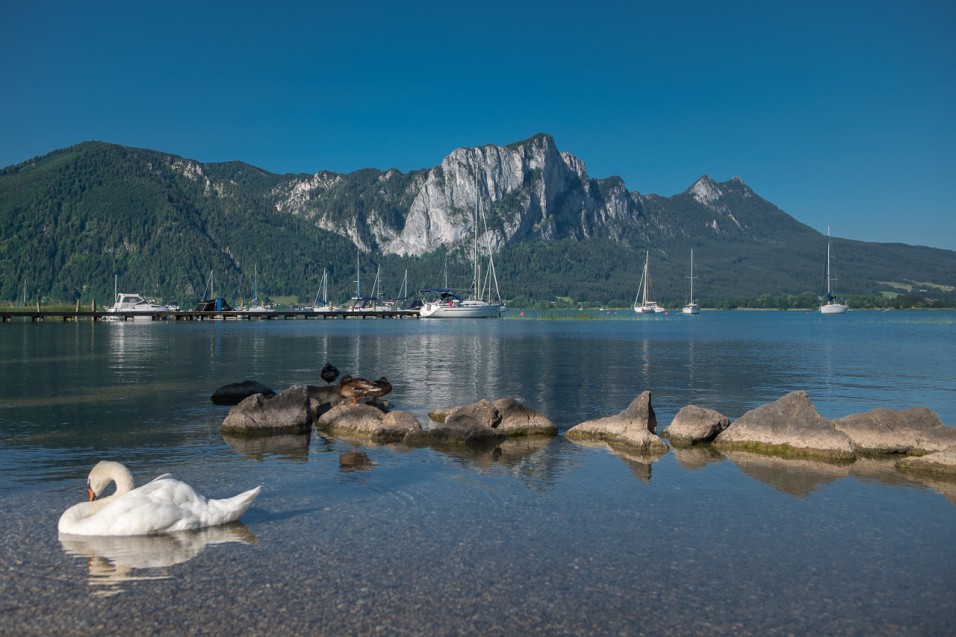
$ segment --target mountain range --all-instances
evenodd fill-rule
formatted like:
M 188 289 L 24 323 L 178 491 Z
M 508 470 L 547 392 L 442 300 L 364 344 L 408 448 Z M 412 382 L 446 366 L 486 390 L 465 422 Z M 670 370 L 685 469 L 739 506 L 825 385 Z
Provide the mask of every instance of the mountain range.
M 657 300 L 673 307 L 685 301 L 690 250 L 695 252 L 695 287 L 703 302 L 821 292 L 827 238 L 768 202 L 738 178 L 718 183 L 704 175 L 682 192 L 670 197 L 629 191 L 620 177 L 590 178 L 583 161 L 558 149 L 553 138 L 542 133 L 519 143 L 455 149 L 434 168 L 412 171 L 365 169 L 346 174 L 329 172 L 277 175 L 241 162 L 203 163 L 166 153 L 87 141 L 0 170 L 0 300 L 111 301 L 115 280 L 122 290 L 191 305 L 202 293 L 211 272 L 217 293 L 234 301 L 258 293 L 312 302 L 324 269 L 330 273 L 330 296 L 340 301 L 354 295 L 360 279 L 366 294 L 377 275 L 382 296 L 394 296 L 405 278 L 411 290 L 439 285 L 469 288 L 477 218 L 479 252 L 492 254 L 502 296 L 515 304 L 555 300 L 627 306 L 637 294 L 645 253 L 649 256 Z M 956 284 L 956 252 L 933 248 L 832 239 L 837 293 L 860 296 L 922 289 L 927 296 L 953 297 Z

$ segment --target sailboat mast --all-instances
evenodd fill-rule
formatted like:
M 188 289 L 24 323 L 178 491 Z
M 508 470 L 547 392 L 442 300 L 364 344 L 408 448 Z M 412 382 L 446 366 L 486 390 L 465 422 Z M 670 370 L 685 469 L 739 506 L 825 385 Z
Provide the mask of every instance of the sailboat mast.
M 360 251 L 357 245 L 357 256 L 356 263 L 357 277 L 356 281 L 357 285 L 357 297 L 356 295 L 357 302 L 361 300 L 360 285 Z
M 830 236 L 830 228 L 828 225 L 827 257 L 826 270 L 827 298 L 828 303 L 831 296 L 831 283 L 830 260 L 830 253 L 831 249 Z
M 474 214 L 474 226 L 473 249 L 473 298 L 478 299 L 479 295 L 478 252 L 478 214 L 480 201 L 478 187 L 478 172 L 476 168 L 475 175 L 476 202 Z
M 690 302 L 692 305 L 694 301 L 693 284 L 694 277 L 693 272 L 693 250 L 692 248 L 690 259 Z

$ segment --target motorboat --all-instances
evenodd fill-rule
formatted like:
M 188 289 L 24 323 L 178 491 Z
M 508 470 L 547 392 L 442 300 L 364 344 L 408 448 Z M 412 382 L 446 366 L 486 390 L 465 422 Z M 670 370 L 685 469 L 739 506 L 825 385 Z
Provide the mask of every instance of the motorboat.
M 125 320 L 129 319 L 140 320 L 152 320 L 162 315 L 174 311 L 168 306 L 149 301 L 139 294 L 127 293 L 117 293 L 113 305 L 106 310 L 107 315 L 102 318 L 106 320 Z

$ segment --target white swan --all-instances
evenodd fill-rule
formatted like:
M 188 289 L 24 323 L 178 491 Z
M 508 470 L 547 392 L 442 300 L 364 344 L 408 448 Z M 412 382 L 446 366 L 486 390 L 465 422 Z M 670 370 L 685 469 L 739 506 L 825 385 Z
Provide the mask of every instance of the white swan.
M 215 526 L 235 521 L 247 510 L 260 491 L 261 486 L 227 499 L 208 499 L 198 493 L 188 484 L 171 478 L 169 474 L 164 474 L 136 489 L 132 476 L 126 467 L 118 462 L 100 461 L 90 472 L 87 483 L 91 501 L 74 505 L 65 511 L 59 519 L 58 529 L 61 533 L 89 536 L 127 536 L 174 532 Z M 116 483 L 115 494 L 101 499 L 96 499 L 112 481 Z

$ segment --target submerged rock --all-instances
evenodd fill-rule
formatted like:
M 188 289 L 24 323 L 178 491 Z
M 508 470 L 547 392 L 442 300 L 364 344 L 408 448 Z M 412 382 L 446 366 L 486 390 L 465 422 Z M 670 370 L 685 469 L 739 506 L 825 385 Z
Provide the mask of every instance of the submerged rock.
M 656 416 L 651 404 L 651 392 L 645 391 L 634 399 L 628 407 L 619 414 L 581 423 L 568 430 L 565 437 L 576 442 L 604 442 L 613 447 L 618 447 L 648 454 L 666 454 L 668 450 L 667 444 L 656 435 Z
M 270 397 L 275 396 L 275 392 L 268 387 L 254 380 L 246 380 L 241 382 L 228 384 L 220 387 L 215 390 L 211 396 L 211 399 L 214 404 L 225 405 L 235 405 L 252 395 L 261 394 L 266 397 Z
M 921 455 L 941 451 L 956 444 L 956 428 L 943 425 L 938 415 L 927 408 L 918 407 L 904 410 L 892 410 L 885 408 L 879 408 L 833 420 L 834 427 L 848 435 L 856 451 L 867 454 L 902 454 Z
M 706 442 L 712 441 L 715 437 L 729 426 L 729 418 L 716 411 L 691 405 L 682 408 L 677 414 L 671 423 L 661 434 L 675 447 L 687 447 Z
M 806 392 L 797 390 L 769 404 L 750 410 L 717 436 L 713 443 L 719 448 L 738 449 L 784 455 L 841 460 L 851 460 L 856 457 L 849 436 L 836 428 L 832 422 L 818 413 Z

